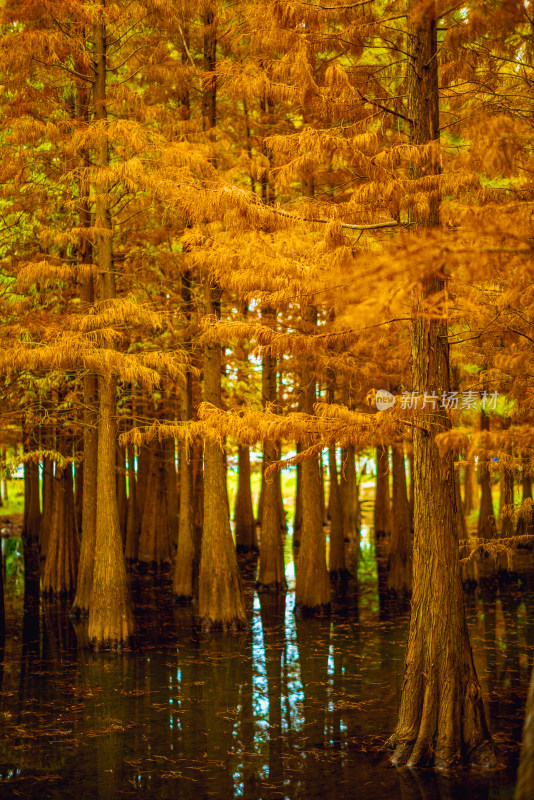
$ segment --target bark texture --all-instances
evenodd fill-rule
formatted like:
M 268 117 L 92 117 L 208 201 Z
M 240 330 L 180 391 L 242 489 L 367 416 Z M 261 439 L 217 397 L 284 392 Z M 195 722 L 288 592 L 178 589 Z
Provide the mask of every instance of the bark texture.
M 318 614 L 330 612 L 330 584 L 326 561 L 326 547 L 323 523 L 323 506 L 321 498 L 322 489 L 318 457 L 311 457 L 302 462 L 302 490 L 303 516 L 300 545 L 296 568 L 296 588 L 295 611 L 306 614 Z M 313 416 L 316 397 L 316 381 L 309 358 L 305 358 L 302 368 L 302 384 L 305 412 Z M 311 322 L 316 322 L 316 311 L 308 314 Z
M 486 723 L 481 693 L 473 661 L 465 619 L 456 528 L 456 497 L 453 453 L 440 457 L 435 441 L 436 432 L 450 428 L 450 421 L 443 410 L 427 404 L 414 428 L 414 546 L 412 607 L 398 726 L 390 741 L 395 765 L 452 767 L 462 762 L 494 767 L 495 758 Z M 410 55 L 407 84 L 409 114 L 412 120 L 412 144 L 421 145 L 439 139 L 437 39 L 437 11 L 435 2 L 428 3 L 423 14 L 420 5 L 409 1 L 408 8 L 408 44 Z M 413 390 L 420 394 L 447 391 L 450 387 L 449 353 L 446 323 L 424 314 L 416 306 L 412 326 L 412 362 Z M 418 303 L 444 289 L 443 279 L 430 277 L 425 280 Z M 420 225 L 437 225 L 439 221 L 438 202 L 430 202 L 430 211 L 414 221 Z M 439 172 L 438 151 L 426 169 L 426 174 Z
M 406 480 L 404 453 L 401 446 L 393 446 L 392 452 L 393 501 L 392 506 L 392 525 L 388 571 L 388 591 L 400 598 L 405 597 L 411 593 L 412 585 L 412 536 L 410 514 Z
M 253 509 L 251 486 L 250 452 L 248 447 L 239 444 L 238 451 L 238 484 L 234 511 L 236 544 L 237 552 L 247 553 L 257 551 L 256 536 L 256 524 Z
M 90 601 L 93 579 L 95 547 L 97 495 L 98 455 L 97 410 L 98 396 L 98 379 L 94 373 L 88 373 L 84 378 L 84 460 L 85 468 L 83 472 L 84 487 L 82 505 L 82 523 L 79 566 L 76 593 L 71 613 L 76 616 L 87 616 L 89 612 Z
M 246 621 L 243 595 L 239 575 L 236 554 L 230 524 L 227 501 L 227 492 L 223 453 L 219 444 L 206 442 L 204 454 L 204 520 L 199 577 L 199 615 L 203 629 L 219 628 L 226 629 L 243 627 Z M 221 346 L 217 343 L 205 345 L 204 366 L 204 396 L 206 401 L 221 408 Z M 220 290 L 208 287 L 206 291 L 206 312 L 220 317 Z
M 104 373 L 99 376 L 98 458 L 98 465 L 94 568 L 88 627 L 88 639 L 93 646 L 118 648 L 128 643 L 133 633 L 134 623 L 129 591 L 117 503 L 115 470 L 117 433 L 116 428 L 116 380 L 110 373 Z M 108 187 L 104 182 L 96 185 L 96 227 L 108 232 L 96 235 L 99 273 L 99 295 L 101 302 L 115 298 L 112 243 L 112 227 L 106 192 Z M 106 47 L 107 33 L 103 13 L 94 29 L 94 78 L 93 91 L 95 118 L 100 121 L 107 120 L 106 97 L 107 64 Z M 103 175 L 108 167 L 108 144 L 107 137 L 103 132 L 95 148 L 95 164 Z
M 158 569 L 171 562 L 170 539 L 168 526 L 167 501 L 165 487 L 165 480 L 164 451 L 155 441 L 150 444 L 150 459 L 143 514 L 140 533 L 137 558 L 144 566 Z
M 58 594 L 72 592 L 76 587 L 76 582 L 78 563 L 78 533 L 76 527 L 74 504 L 72 463 L 62 468 L 56 463 L 53 509 L 51 524 L 43 577 L 43 591 L 47 594 Z
M 283 552 L 281 500 L 279 496 L 280 488 L 280 473 L 277 471 L 268 478 L 263 474 L 263 498 L 258 579 L 257 586 L 259 590 L 275 592 L 286 591 L 284 556 Z M 262 402 L 265 409 L 275 411 L 277 403 L 277 370 L 276 359 L 269 354 L 264 354 L 262 365 Z M 277 460 L 278 450 L 276 442 L 264 442 L 263 467 L 264 471 Z M 274 316 L 270 309 L 262 309 L 262 321 L 273 328 L 275 321 Z

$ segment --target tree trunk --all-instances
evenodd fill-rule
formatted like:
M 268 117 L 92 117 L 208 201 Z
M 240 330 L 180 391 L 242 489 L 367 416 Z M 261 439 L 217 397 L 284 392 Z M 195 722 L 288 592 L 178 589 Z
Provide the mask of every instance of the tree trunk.
M 234 515 L 235 523 L 236 549 L 238 553 L 246 553 L 257 551 L 256 538 L 256 526 L 253 509 L 251 486 L 250 451 L 248 447 L 239 444 L 238 449 L 238 485 L 236 497 Z
M 532 481 L 529 472 L 529 461 L 528 456 L 523 457 L 522 474 L 522 506 L 527 501 L 532 500 Z M 534 513 L 531 509 L 527 514 L 520 512 L 518 519 L 516 530 L 516 535 L 534 534 Z
M 358 492 L 355 463 L 355 450 L 354 445 L 350 444 L 342 450 L 342 468 L 340 482 L 340 488 L 345 538 L 349 545 L 350 558 L 349 565 L 357 578 L 360 552 L 360 518 Z
M 399 598 L 407 597 L 411 592 L 412 584 L 412 539 L 410 515 L 406 481 L 404 453 L 401 447 L 392 446 L 392 455 L 393 498 L 392 509 L 392 524 L 390 548 L 388 571 L 388 590 Z
M 132 563 L 137 560 L 139 537 L 139 526 L 137 514 L 137 482 L 135 468 L 135 449 L 134 445 L 129 445 L 127 450 L 128 464 L 128 489 L 127 518 L 126 529 L 125 558 L 128 563 Z
M 179 525 L 177 549 L 173 581 L 173 594 L 177 600 L 187 602 L 191 601 L 195 593 L 195 583 L 198 571 L 198 552 L 196 544 L 194 513 L 194 492 L 193 453 L 185 442 L 181 442 L 179 454 L 180 484 L 179 509 Z M 189 421 L 193 415 L 193 392 L 192 373 L 188 369 L 182 389 L 181 413 L 183 421 Z M 182 276 L 181 293 L 184 313 L 188 326 L 191 321 L 192 308 L 191 293 L 191 277 L 189 272 L 185 272 Z M 187 351 L 191 356 L 192 345 L 189 340 L 183 344 Z
M 386 602 L 388 583 L 388 564 L 391 533 L 391 514 L 389 480 L 389 467 L 388 446 L 378 445 L 376 449 L 376 463 L 377 467 L 374 515 L 374 530 L 375 554 L 377 569 L 378 589 L 381 602 Z
M 296 465 L 295 488 L 295 506 L 294 513 L 293 536 L 293 547 L 297 549 L 300 547 L 301 534 L 303 514 L 302 491 L 302 464 L 300 463 Z M 296 453 L 299 454 L 302 450 L 302 445 L 297 442 L 296 449 Z
M 99 376 L 98 462 L 94 573 L 90 602 L 88 633 L 89 641 L 96 646 L 120 647 L 128 643 L 133 633 L 134 623 L 129 593 L 117 502 L 115 470 L 116 458 L 116 380 L 112 375 L 105 372 Z M 101 300 L 105 301 L 115 298 L 112 245 L 112 228 L 107 196 L 107 187 L 102 179 L 102 183 L 96 186 L 96 228 L 107 231 L 96 235 L 99 273 L 99 292 Z M 101 121 L 107 120 L 106 97 L 107 63 L 105 22 L 102 15 L 95 25 L 94 52 L 94 65 L 95 74 L 93 88 L 95 119 Z M 108 167 L 108 144 L 107 137 L 103 131 L 95 148 L 95 164 L 102 175 Z M 101 2 L 101 12 L 105 9 Z
M 45 559 L 48 542 L 53 503 L 53 463 L 50 459 L 45 457 L 43 461 L 42 496 L 42 513 L 39 537 L 39 546 L 41 559 Z
M 169 533 L 168 529 L 164 480 L 163 450 L 156 440 L 150 444 L 150 459 L 143 514 L 138 547 L 138 561 L 148 568 L 160 569 L 164 564 L 171 562 Z
M 246 621 L 243 596 L 228 511 L 223 453 L 218 443 L 206 442 L 204 460 L 204 520 L 199 577 L 199 614 L 203 629 L 220 628 L 225 629 L 244 627 Z M 221 408 L 221 346 L 217 343 L 205 345 L 204 368 L 204 396 L 206 401 Z M 213 288 L 206 288 L 206 312 L 220 317 L 220 291 Z
M 520 760 L 515 791 L 514 800 L 530 800 L 534 795 L 534 669 L 531 676 L 528 694 L 522 739 Z
M 95 548 L 96 516 L 97 495 L 98 453 L 97 411 L 98 397 L 98 379 L 94 373 L 89 373 L 84 376 L 84 460 L 85 467 L 83 475 L 84 484 L 82 510 L 82 522 L 80 556 L 76 594 L 71 611 L 74 616 L 88 616 L 89 610 L 93 579 Z
M 126 476 L 125 464 L 126 460 L 126 447 L 117 445 L 116 450 L 116 473 L 117 495 L 117 501 L 119 517 L 119 523 L 123 545 L 124 545 L 126 537 L 127 505 Z
M 280 492 L 280 471 L 276 472 L 268 478 L 264 475 L 269 466 L 277 460 L 278 450 L 276 442 L 265 441 L 263 456 L 263 510 L 261 522 L 261 529 L 258 582 L 257 589 L 261 591 L 282 592 L 286 591 L 285 571 L 282 536 Z M 262 365 L 262 401 L 264 409 L 269 409 L 275 412 L 277 405 L 277 370 L 276 359 L 268 353 L 263 356 Z M 275 318 L 271 310 L 262 308 L 262 321 L 271 327 L 275 327 Z
M 165 439 L 162 444 L 162 453 L 164 461 L 164 484 L 165 500 L 167 517 L 166 521 L 171 550 L 171 556 L 176 551 L 179 525 L 179 516 L 178 512 L 179 506 L 178 485 L 176 467 L 176 443 L 174 439 Z
M 53 512 L 46 558 L 43 576 L 43 593 L 48 594 L 58 594 L 69 593 L 75 589 L 78 564 L 78 536 L 76 526 L 74 506 L 72 464 L 70 463 L 63 467 L 56 465 Z
M 302 490 L 303 516 L 300 545 L 296 568 L 296 587 L 295 612 L 307 614 L 330 613 L 330 584 L 326 561 L 325 533 L 323 526 L 323 515 L 321 497 L 321 484 L 318 458 L 314 456 L 305 460 L 302 464 Z M 303 361 L 301 385 L 303 389 L 304 411 L 313 416 L 316 397 L 316 382 L 309 356 Z M 312 308 L 307 313 L 308 321 L 316 323 L 317 315 L 316 310 Z
M 493 505 L 491 484 L 489 468 L 489 459 L 484 455 L 480 457 L 480 482 L 481 490 L 480 507 L 477 532 L 479 538 L 493 539 L 496 535 L 496 529 Z M 489 416 L 483 411 L 481 411 L 480 418 L 480 431 L 489 431 L 490 423 Z
M 338 478 L 336 455 L 336 448 L 333 446 L 329 448 L 330 498 L 330 533 L 329 566 L 330 580 L 335 583 L 344 582 L 352 575 L 346 567 L 345 550 L 345 535 L 343 523 L 343 515 Z
M 383 445 L 378 445 L 376 449 L 376 463 L 377 467 L 376 482 L 375 504 L 374 509 L 374 533 L 376 550 L 382 552 L 384 549 L 384 542 L 388 548 L 391 531 L 391 512 L 389 488 L 389 468 L 388 447 Z
M 145 500 L 150 464 L 150 450 L 148 445 L 143 444 L 138 447 L 137 472 L 137 510 L 139 525 L 143 517 Z
M 450 420 L 441 409 L 428 406 L 420 413 L 414 431 L 414 543 L 412 607 L 398 725 L 390 743 L 394 750 L 392 760 L 395 765 L 451 767 L 462 761 L 487 766 L 495 766 L 495 758 L 486 723 L 481 693 L 473 661 L 465 619 L 456 528 L 456 497 L 453 453 L 440 457 L 435 440 L 437 431 L 450 429 Z M 436 3 L 430 1 L 422 16 L 419 4 L 408 1 L 408 43 L 411 62 L 407 77 L 408 111 L 412 121 L 411 142 L 417 146 L 439 139 L 437 28 Z M 412 359 L 413 391 L 423 394 L 448 392 L 450 387 L 449 350 L 446 324 L 416 307 L 412 325 Z M 444 283 L 441 277 L 425 278 L 418 302 L 444 289 Z M 439 224 L 438 201 L 432 201 L 427 215 L 414 221 L 422 227 Z M 433 156 L 427 174 L 439 172 L 438 159 Z
M 472 513 L 476 505 L 477 491 L 477 485 L 475 471 L 473 463 L 470 460 L 465 467 L 464 480 L 464 512 L 466 516 Z
M 31 606 L 34 613 L 38 613 L 38 604 L 40 589 L 39 533 L 41 522 L 39 476 L 39 464 L 34 462 L 26 462 L 24 466 L 24 513 L 22 535 L 22 539 L 24 558 L 24 583 L 25 605 Z

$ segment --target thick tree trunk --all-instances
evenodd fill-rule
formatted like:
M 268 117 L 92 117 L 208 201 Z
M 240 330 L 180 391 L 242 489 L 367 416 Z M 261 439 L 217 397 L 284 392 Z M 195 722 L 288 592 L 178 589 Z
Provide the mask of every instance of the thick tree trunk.
M 97 458 L 98 467 L 94 571 L 91 595 L 88 631 L 89 642 L 96 646 L 120 647 L 128 643 L 132 635 L 134 626 L 118 512 L 115 474 L 117 433 L 116 428 L 116 379 L 104 371 L 99 377 L 98 449 Z M 104 180 L 96 186 L 96 227 L 107 231 L 96 235 L 99 273 L 99 294 L 102 301 L 113 299 L 115 295 L 112 246 L 112 228 Z M 106 97 L 107 62 L 105 21 L 102 17 L 95 25 L 93 95 L 96 121 L 107 120 Z M 108 140 L 102 131 L 95 149 L 95 164 L 103 175 L 108 166 Z
M 450 421 L 443 410 L 428 405 L 419 415 L 414 431 L 414 544 L 412 608 L 398 725 L 390 743 L 394 750 L 392 760 L 395 765 L 451 767 L 460 762 L 495 766 L 495 758 L 486 723 L 480 688 L 476 674 L 465 620 L 456 525 L 456 497 L 453 453 L 440 457 L 435 440 L 436 433 L 450 428 Z M 409 114 L 412 120 L 412 144 L 423 145 L 439 138 L 437 35 L 436 3 L 430 1 L 422 16 L 420 6 L 409 0 L 408 45 L 410 56 L 407 84 Z M 447 392 L 450 387 L 449 352 L 446 323 L 416 308 L 412 326 L 412 360 L 413 390 L 420 395 Z M 425 278 L 419 304 L 427 297 L 444 290 L 443 279 Z M 430 212 L 415 222 L 426 227 L 439 224 L 438 204 L 431 201 Z M 432 157 L 427 174 L 439 172 L 438 158 Z
M 251 485 L 250 452 L 248 446 L 238 445 L 238 483 L 234 515 L 235 523 L 236 549 L 238 553 L 248 553 L 257 551 L 256 538 L 256 524 L 253 509 Z
M 392 453 L 393 501 L 392 506 L 392 524 L 388 572 L 388 590 L 399 598 L 406 597 L 411 593 L 412 583 L 412 537 L 409 504 L 407 491 L 404 454 L 402 448 L 393 446 Z
M 194 513 L 194 488 L 193 455 L 189 447 L 185 442 L 181 442 L 179 454 L 180 485 L 179 508 L 179 525 L 177 549 L 173 581 L 173 594 L 178 601 L 187 602 L 191 601 L 195 593 L 195 583 L 198 571 L 198 550 L 196 544 Z M 187 421 L 193 417 L 193 391 L 192 374 L 188 369 L 182 389 L 181 404 L 182 420 Z M 182 276 L 182 284 L 181 291 L 184 314 L 189 325 L 192 311 L 191 292 L 191 277 L 189 272 L 185 272 Z M 187 350 L 191 355 L 192 345 L 188 340 L 185 344 Z
M 302 462 L 302 488 L 303 516 L 300 545 L 296 568 L 296 587 L 295 612 L 309 614 L 330 613 L 330 584 L 326 561 L 326 548 L 321 497 L 321 483 L 319 469 L 319 461 L 317 457 L 311 457 Z M 313 415 L 316 398 L 316 381 L 309 358 L 305 358 L 302 367 L 302 382 L 304 410 L 307 414 Z M 308 313 L 309 322 L 316 322 L 316 311 L 312 309 Z
M 204 460 L 204 520 L 199 577 L 199 613 L 201 624 L 204 629 L 219 628 L 226 629 L 243 627 L 246 622 L 243 595 L 239 575 L 236 554 L 229 519 L 223 453 L 219 444 L 206 442 Z M 206 401 L 220 407 L 222 403 L 221 394 L 221 346 L 217 343 L 205 345 L 204 368 L 204 396 Z M 208 287 L 206 291 L 206 313 L 220 316 L 220 291 Z

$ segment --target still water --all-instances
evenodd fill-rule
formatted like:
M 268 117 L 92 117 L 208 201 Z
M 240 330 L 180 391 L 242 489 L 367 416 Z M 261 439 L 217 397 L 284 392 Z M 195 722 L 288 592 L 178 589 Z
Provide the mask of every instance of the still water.
M 399 701 L 408 612 L 379 603 L 372 553 L 365 553 L 360 588 L 337 598 L 331 620 L 295 619 L 293 592 L 281 600 L 255 594 L 251 564 L 243 573 L 250 624 L 249 632 L 236 635 L 199 635 L 194 629 L 191 611 L 173 606 L 169 579 L 137 578 L 134 590 L 140 634 L 136 649 L 116 655 L 77 651 L 75 630 L 59 603 L 44 603 L 39 629 L 23 628 L 19 599 L 11 597 L 0 699 L 0 798 L 148 798 L 186 800 L 209 798 L 360 800 L 498 800 L 512 798 L 525 700 L 534 649 L 534 590 L 526 579 L 499 588 L 497 594 L 476 592 L 467 597 L 470 632 L 490 724 L 505 768 L 488 776 L 466 771 L 451 777 L 391 768 L 379 748 L 394 728 Z

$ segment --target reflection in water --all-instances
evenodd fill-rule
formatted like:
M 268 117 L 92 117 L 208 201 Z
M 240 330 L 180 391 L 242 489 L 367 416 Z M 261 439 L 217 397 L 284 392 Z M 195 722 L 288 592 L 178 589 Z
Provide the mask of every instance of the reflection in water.
M 395 722 L 401 685 L 407 621 L 407 611 L 378 603 L 375 571 L 334 604 L 336 611 L 330 620 L 294 619 L 294 594 L 279 597 L 253 593 L 254 574 L 243 575 L 250 630 L 238 635 L 200 635 L 193 625 L 192 609 L 173 607 L 169 581 L 155 589 L 147 575 L 135 588 L 141 634 L 136 651 L 110 655 L 78 650 L 66 607 L 58 601 L 43 603 L 40 627 L 28 620 L 9 619 L 1 690 L 0 797 L 51 798 L 142 798 L 280 800 L 284 798 L 387 800 L 502 800 L 511 797 L 534 644 L 534 595 L 526 580 L 472 595 L 468 613 L 475 657 L 498 747 L 509 769 L 491 777 L 468 772 L 450 777 L 390 768 L 380 748 Z

